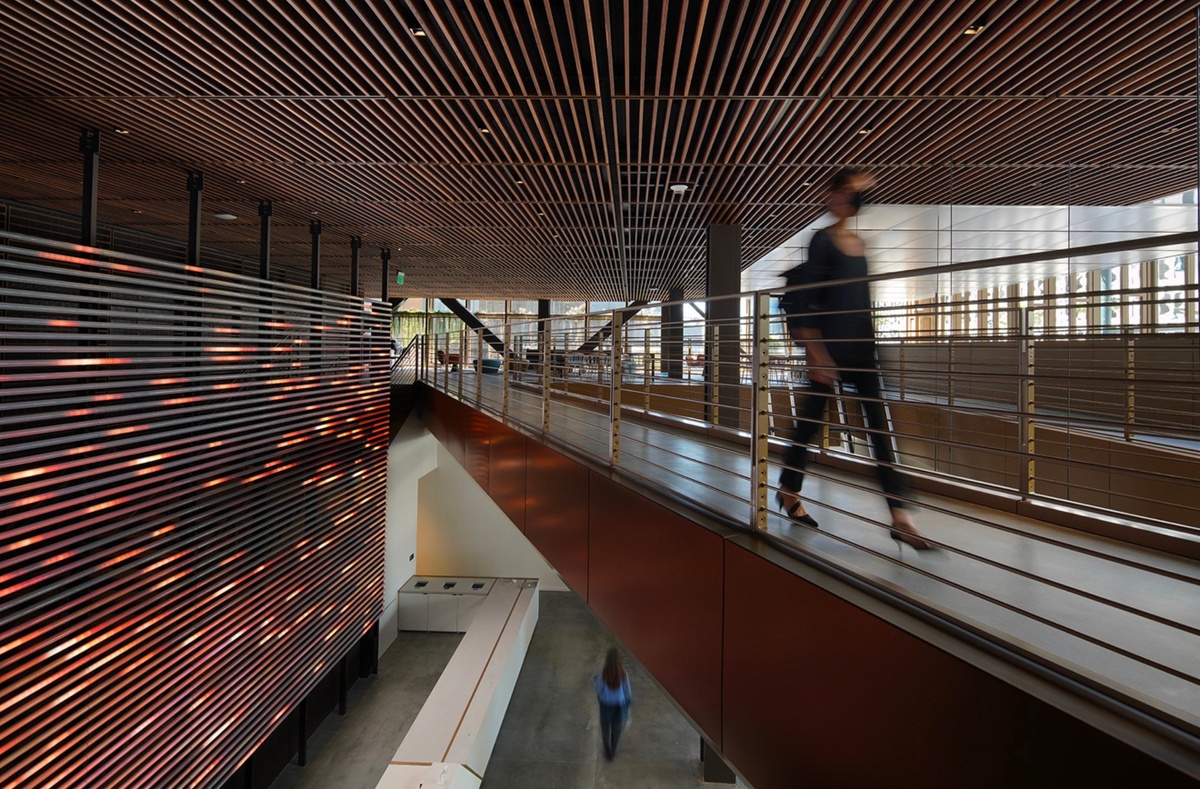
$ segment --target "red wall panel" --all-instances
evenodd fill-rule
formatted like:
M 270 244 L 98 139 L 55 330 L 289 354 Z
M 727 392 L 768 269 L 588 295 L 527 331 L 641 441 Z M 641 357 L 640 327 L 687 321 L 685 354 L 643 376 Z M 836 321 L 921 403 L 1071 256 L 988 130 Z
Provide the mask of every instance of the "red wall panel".
M 797 786 L 1043 787 L 1152 785 L 1184 787 L 1185 777 L 957 658 L 822 589 L 733 541 L 727 541 L 723 686 L 723 751 L 757 789 L 791 789 Z
M 491 497 L 514 524 L 525 532 L 526 508 L 526 436 L 497 422 L 491 423 L 490 463 L 488 492 Z
M 465 463 L 465 468 L 477 484 L 486 492 L 489 488 L 490 448 L 493 420 L 482 413 L 473 409 L 467 409 L 464 415 Z
M 722 536 L 686 519 L 622 485 L 592 471 L 590 492 L 589 583 L 588 603 L 685 710 L 719 748 L 721 740 L 721 663 L 723 559 Z
M 980 775 L 994 775 L 1001 766 L 995 759 L 1013 744 L 995 737 L 1012 737 L 1015 721 L 1011 705 L 1004 705 L 996 683 L 985 681 L 979 672 L 731 541 L 726 547 L 726 621 L 724 677 L 724 751 L 757 789 L 794 788 L 798 781 L 817 786 L 951 786 L 986 786 Z M 984 711 L 999 724 L 989 732 L 978 725 Z
M 451 398 L 444 398 L 444 425 L 445 437 L 442 441 L 458 463 L 465 468 L 467 464 L 466 451 L 466 442 L 468 418 L 474 411 L 460 402 Z
M 535 441 L 527 441 L 526 514 L 526 536 L 571 587 L 586 600 L 588 596 L 588 495 L 589 473 L 584 466 Z

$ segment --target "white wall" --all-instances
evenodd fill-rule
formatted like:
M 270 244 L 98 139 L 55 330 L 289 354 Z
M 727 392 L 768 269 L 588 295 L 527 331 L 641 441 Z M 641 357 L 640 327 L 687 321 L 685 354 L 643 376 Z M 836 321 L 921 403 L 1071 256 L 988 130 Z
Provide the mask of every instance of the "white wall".
M 417 524 L 417 572 L 422 575 L 537 578 L 542 591 L 564 591 L 569 588 L 487 494 L 443 446 L 437 441 L 437 468 L 422 478 L 419 485 Z
M 418 517 L 419 479 L 436 468 L 439 443 L 416 416 L 412 415 L 406 421 L 388 450 L 386 525 L 383 614 L 380 621 L 380 655 L 395 640 L 397 633 L 397 594 L 400 587 L 416 573 L 416 558 L 418 538 Z

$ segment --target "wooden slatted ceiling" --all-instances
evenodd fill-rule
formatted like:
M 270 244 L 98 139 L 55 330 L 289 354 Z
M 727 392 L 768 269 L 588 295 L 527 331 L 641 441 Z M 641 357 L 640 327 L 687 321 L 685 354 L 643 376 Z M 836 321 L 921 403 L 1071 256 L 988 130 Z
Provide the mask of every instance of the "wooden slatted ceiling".
M 33 0 L 5 8 L 5 45 L 0 47 L 1 197 L 77 214 L 81 166 L 76 144 L 80 128 L 102 129 L 101 220 L 179 239 L 186 237 L 186 170 L 206 175 L 204 243 L 222 252 L 256 257 L 258 200 L 274 201 L 273 265 L 303 282 L 309 262 L 309 219 L 321 219 L 324 286 L 346 288 L 352 235 L 364 237 L 362 292 L 380 293 L 378 249 L 388 248 L 407 281 L 390 295 L 616 300 L 659 297 L 671 286 L 702 296 L 705 227 L 716 222 L 742 224 L 746 266 L 818 216 L 829 173 L 845 162 L 871 166 L 880 174 L 879 202 L 985 204 L 1129 204 L 1192 188 L 1196 182 L 1196 3 L 1175 0 L 1103 1 L 737 2 L 733 0 L 528 0 L 185 3 L 122 0 L 101 4 Z M 222 208 L 240 216 L 234 223 L 210 218 Z M 672 182 L 693 187 L 683 198 L 667 190 Z M 986 23 L 981 35 L 962 34 L 974 22 Z

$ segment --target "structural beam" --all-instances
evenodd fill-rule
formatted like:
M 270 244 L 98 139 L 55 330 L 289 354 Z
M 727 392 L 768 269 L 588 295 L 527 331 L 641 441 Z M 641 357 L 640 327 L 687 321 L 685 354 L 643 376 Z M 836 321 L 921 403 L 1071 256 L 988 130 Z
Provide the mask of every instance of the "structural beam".
M 597 331 L 584 343 L 576 349 L 575 353 L 594 353 L 600 344 L 611 336 L 613 331 L 613 322 L 610 321 Z M 642 300 L 630 302 L 629 307 L 623 310 L 624 317 L 622 323 L 626 323 L 639 312 L 641 308 L 645 307 L 649 302 Z
M 485 342 L 504 358 L 508 358 L 508 352 L 502 340 L 489 329 L 457 299 L 447 298 L 441 298 L 440 301 L 467 325 L 471 329 L 480 333 Z

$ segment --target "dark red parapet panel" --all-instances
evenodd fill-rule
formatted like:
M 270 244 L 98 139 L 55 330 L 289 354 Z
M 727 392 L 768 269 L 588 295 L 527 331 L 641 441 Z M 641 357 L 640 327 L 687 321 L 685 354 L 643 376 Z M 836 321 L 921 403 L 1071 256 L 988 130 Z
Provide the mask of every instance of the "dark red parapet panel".
M 498 422 L 492 421 L 491 426 L 490 465 L 488 481 L 488 493 L 510 520 L 521 530 L 525 532 L 526 510 L 526 436 Z
M 756 789 L 792 789 L 797 786 L 934 787 L 1187 786 L 1188 778 L 1133 748 L 803 578 L 798 563 L 740 537 L 726 542 L 725 622 L 723 680 L 723 751 Z
M 588 603 L 719 748 L 721 743 L 720 706 L 723 571 L 722 536 L 599 474 L 592 472 Z
M 486 492 L 489 488 L 490 446 L 494 420 L 480 412 L 466 407 L 464 415 L 464 448 L 465 462 L 464 466 L 475 482 Z
M 525 535 L 535 547 L 573 589 L 586 600 L 588 595 L 588 471 L 586 467 L 533 440 L 526 442 L 527 458 Z

